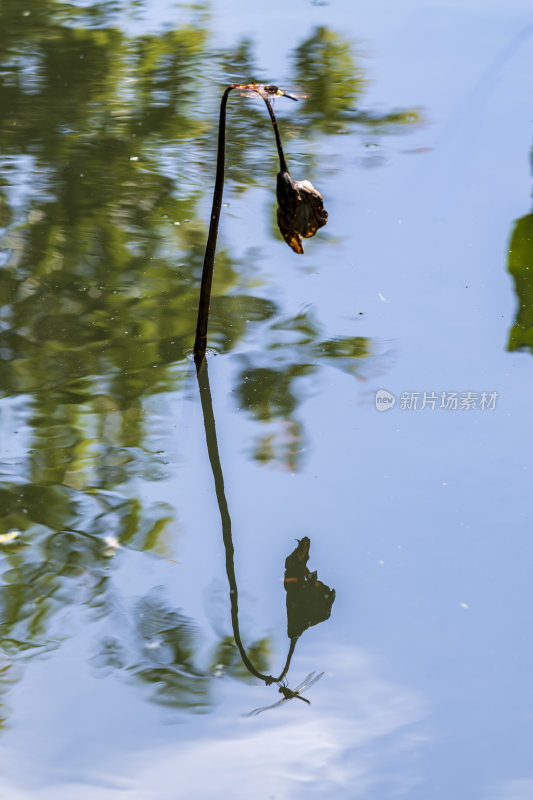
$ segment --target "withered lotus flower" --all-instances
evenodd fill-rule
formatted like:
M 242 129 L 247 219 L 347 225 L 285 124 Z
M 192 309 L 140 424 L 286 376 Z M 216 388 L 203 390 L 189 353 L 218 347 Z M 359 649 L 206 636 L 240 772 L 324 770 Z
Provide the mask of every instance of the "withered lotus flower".
M 328 212 L 324 209 L 322 196 L 309 180 L 294 181 L 288 171 L 279 171 L 277 178 L 277 186 L 276 191 L 278 203 L 277 216 L 278 226 L 283 237 L 292 250 L 299 254 L 303 254 L 302 238 L 308 238 L 314 235 L 319 228 L 325 225 L 328 219 Z

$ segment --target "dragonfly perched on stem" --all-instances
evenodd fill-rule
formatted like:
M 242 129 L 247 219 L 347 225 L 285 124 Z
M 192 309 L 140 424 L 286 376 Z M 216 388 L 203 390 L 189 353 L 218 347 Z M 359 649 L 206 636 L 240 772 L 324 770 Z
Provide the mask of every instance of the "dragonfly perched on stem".
M 299 92 L 292 92 L 290 93 L 280 87 L 273 85 L 254 83 L 250 83 L 248 84 L 239 84 L 233 85 L 235 89 L 240 90 L 241 96 L 249 96 L 255 93 L 273 100 L 277 97 L 285 97 L 295 101 L 302 99 L 306 99 L 309 95 Z
M 306 690 L 320 679 L 325 674 L 322 672 L 317 675 L 312 671 L 293 691 L 284 683 L 279 684 L 279 691 L 283 696 L 281 700 L 271 705 L 254 709 L 245 716 L 251 716 L 256 715 L 266 710 L 277 707 L 294 698 L 297 698 L 310 705 L 310 701 L 306 698 L 301 696 L 301 692 Z

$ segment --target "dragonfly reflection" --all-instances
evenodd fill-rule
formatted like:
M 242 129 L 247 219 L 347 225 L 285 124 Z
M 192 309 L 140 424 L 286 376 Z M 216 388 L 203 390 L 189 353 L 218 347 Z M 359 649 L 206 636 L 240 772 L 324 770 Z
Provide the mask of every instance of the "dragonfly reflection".
M 309 704 L 311 702 L 306 698 L 301 696 L 301 692 L 307 689 L 319 680 L 324 675 L 324 671 L 316 675 L 312 671 L 293 691 L 285 684 L 279 684 L 279 691 L 283 696 L 281 700 L 271 705 L 255 709 L 248 713 L 246 716 L 256 715 L 266 710 L 280 706 L 290 699 L 297 698 Z

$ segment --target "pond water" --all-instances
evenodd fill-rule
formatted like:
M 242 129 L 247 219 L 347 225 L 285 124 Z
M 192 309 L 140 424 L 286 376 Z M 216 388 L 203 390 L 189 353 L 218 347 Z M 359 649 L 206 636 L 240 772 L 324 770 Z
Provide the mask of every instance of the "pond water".
M 417 0 L 352 3 L 347 0 L 273 1 L 265 9 L 237 0 L 211 2 L 3 0 L 0 9 L 0 224 L 3 234 L 0 255 L 0 797 L 10 800 L 171 800 L 175 798 L 411 798 L 415 800 L 529 800 L 533 799 L 531 451 L 533 320 L 533 222 L 531 184 L 533 29 L 530 0 Z M 211 305 L 208 369 L 197 378 L 191 353 L 215 170 L 219 103 L 225 85 L 244 81 L 272 82 L 298 94 L 298 104 L 277 97 L 275 105 L 291 175 L 312 181 L 322 194 L 330 219 L 298 256 L 285 243 L 275 225 L 277 150 L 262 100 L 233 93 L 228 108 L 227 171 Z M 283 674 L 292 689 L 312 673 L 324 673 L 304 695 L 253 716 L 251 711 L 280 701 L 278 685 L 259 678 Z

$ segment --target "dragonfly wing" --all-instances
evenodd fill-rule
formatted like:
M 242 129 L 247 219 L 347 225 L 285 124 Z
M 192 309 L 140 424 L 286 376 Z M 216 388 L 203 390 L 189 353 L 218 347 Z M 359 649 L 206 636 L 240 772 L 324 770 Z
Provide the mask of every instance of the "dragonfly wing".
M 310 686 L 311 686 L 315 683 L 320 680 L 320 679 L 325 673 L 323 672 L 319 672 L 317 676 L 316 674 L 315 677 L 306 684 L 306 689 Z
M 251 716 L 256 715 L 262 712 L 279 706 L 286 702 L 285 698 L 282 698 L 281 700 L 271 705 L 257 708 L 246 714 L 245 716 Z
M 301 692 L 306 690 L 320 679 L 320 678 L 326 673 L 322 672 L 317 675 L 313 672 L 307 676 L 304 680 L 294 691 Z
M 314 684 L 319 680 L 322 678 L 325 673 L 323 672 L 322 672 L 311 678 L 307 683 L 306 681 L 305 687 L 306 689 L 313 685 Z
M 315 674 L 316 673 L 312 672 L 307 675 L 307 676 L 301 683 L 297 685 L 293 691 L 298 692 L 299 692 L 309 684 Z

